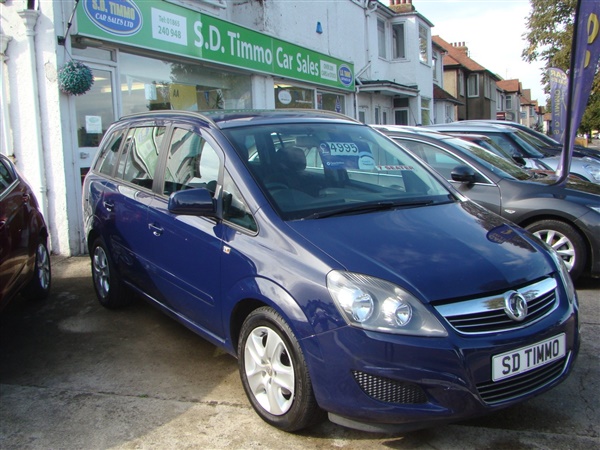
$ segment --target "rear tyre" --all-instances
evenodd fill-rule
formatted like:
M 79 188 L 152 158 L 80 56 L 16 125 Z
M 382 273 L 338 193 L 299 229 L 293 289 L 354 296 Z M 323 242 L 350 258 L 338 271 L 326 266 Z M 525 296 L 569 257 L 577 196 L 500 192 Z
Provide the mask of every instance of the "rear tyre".
M 586 262 L 586 246 L 583 238 L 578 231 L 568 224 L 564 222 L 553 220 L 543 220 L 525 227 L 532 233 L 555 250 L 562 259 L 570 273 L 572 279 L 575 280 L 580 276 L 584 269 Z
M 263 420 L 275 427 L 288 432 L 297 431 L 318 422 L 324 416 L 315 399 L 310 378 L 303 354 L 296 338 L 284 319 L 274 309 L 267 307 L 261 307 L 251 313 L 244 322 L 238 344 L 238 360 L 241 379 L 248 398 L 254 409 Z
M 29 300 L 42 300 L 48 297 L 51 286 L 51 264 L 50 257 L 45 240 L 38 243 L 36 250 L 34 272 L 33 277 L 25 287 L 22 292 L 22 295 Z
M 103 241 L 101 238 L 97 238 L 92 245 L 91 254 L 91 268 L 94 287 L 97 297 L 101 305 L 110 309 L 114 309 L 126 306 L 131 301 L 124 294 L 125 289 L 116 270 Z

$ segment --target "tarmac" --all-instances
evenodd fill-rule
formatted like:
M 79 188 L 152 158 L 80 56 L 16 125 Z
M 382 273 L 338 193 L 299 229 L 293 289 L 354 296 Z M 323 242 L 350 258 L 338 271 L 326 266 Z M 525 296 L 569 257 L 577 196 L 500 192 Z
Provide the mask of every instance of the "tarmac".
M 573 372 L 566 381 L 549 392 L 517 406 L 474 420 L 397 435 L 374 434 L 347 429 L 327 421 L 297 434 L 281 432 L 262 421 L 250 407 L 240 383 L 236 360 L 205 341 L 143 301 L 136 301 L 128 308 L 116 311 L 106 310 L 96 300 L 91 280 L 89 257 L 52 257 L 53 283 L 51 297 L 43 302 L 17 301 L 0 315 L 0 449 L 330 449 L 388 448 L 397 449 L 583 449 L 600 448 L 600 308 L 600 280 L 585 280 L 577 284 L 581 307 L 582 347 Z

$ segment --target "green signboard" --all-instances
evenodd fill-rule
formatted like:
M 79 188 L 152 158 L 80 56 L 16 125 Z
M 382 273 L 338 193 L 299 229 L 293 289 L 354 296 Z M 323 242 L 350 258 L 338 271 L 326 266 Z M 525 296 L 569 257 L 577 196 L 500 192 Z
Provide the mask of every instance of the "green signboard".
M 222 20 L 163 1 L 139 0 L 81 0 L 77 13 L 77 34 L 104 40 L 193 58 L 331 87 L 354 92 L 354 69 L 352 64 Z

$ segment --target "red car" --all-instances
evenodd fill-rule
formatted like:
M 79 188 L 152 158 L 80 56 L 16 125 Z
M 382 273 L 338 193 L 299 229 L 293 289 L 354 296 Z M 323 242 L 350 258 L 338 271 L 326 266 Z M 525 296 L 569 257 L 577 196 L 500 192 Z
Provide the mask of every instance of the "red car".
M 5 155 L 0 155 L 0 310 L 4 309 L 7 304 L 19 293 L 29 299 L 42 299 L 48 296 L 51 284 L 51 271 L 50 258 L 47 246 L 48 230 L 37 201 L 29 185 L 19 173 L 13 163 Z

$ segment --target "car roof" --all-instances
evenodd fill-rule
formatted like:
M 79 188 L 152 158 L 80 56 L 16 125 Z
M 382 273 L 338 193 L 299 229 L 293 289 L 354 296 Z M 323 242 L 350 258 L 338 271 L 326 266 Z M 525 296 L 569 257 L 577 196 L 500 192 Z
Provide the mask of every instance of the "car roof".
M 369 125 L 373 128 L 387 135 L 391 134 L 398 135 L 415 135 L 428 136 L 432 138 L 437 138 L 437 139 L 450 136 L 439 131 L 422 127 L 413 126 L 395 125 Z
M 518 130 L 508 124 L 482 123 L 475 123 L 451 122 L 453 123 L 443 124 L 428 125 L 424 127 L 440 131 L 445 130 L 453 131 L 454 130 L 459 131 L 502 132 L 515 132 Z
M 226 128 L 251 125 L 281 123 L 294 123 L 300 121 L 307 122 L 324 122 L 353 123 L 358 124 L 362 123 L 342 114 L 330 111 L 306 109 L 282 109 L 278 110 L 211 110 L 203 111 L 165 110 L 145 112 L 124 116 L 118 121 L 120 122 L 141 119 L 160 119 L 169 120 L 177 117 L 181 118 L 196 119 L 211 123 L 214 126 L 220 128 Z

